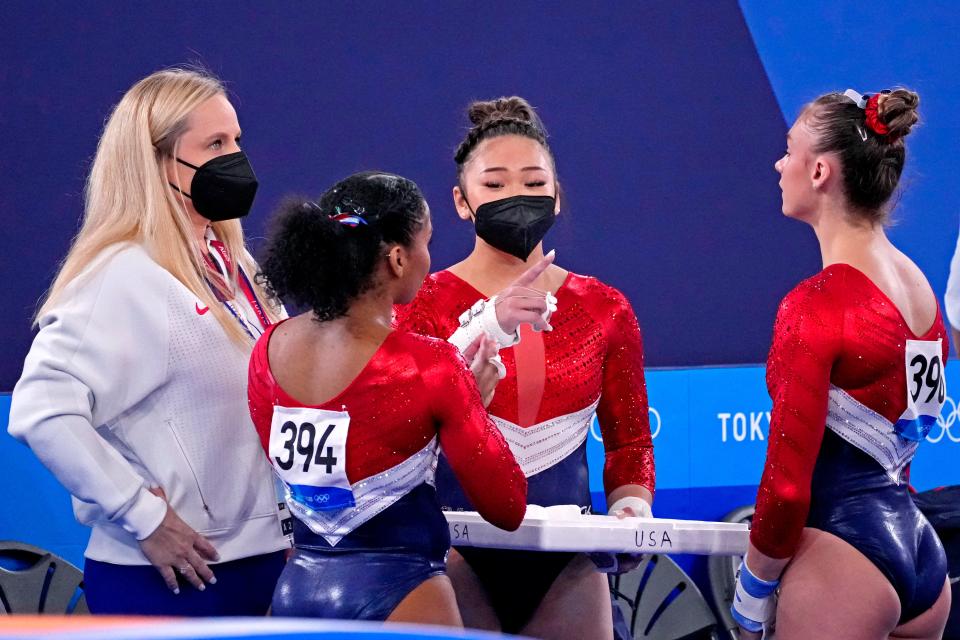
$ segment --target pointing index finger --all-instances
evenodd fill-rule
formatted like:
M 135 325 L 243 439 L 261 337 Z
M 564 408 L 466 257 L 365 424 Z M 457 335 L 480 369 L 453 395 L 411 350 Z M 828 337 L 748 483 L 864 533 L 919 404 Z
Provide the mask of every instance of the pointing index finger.
M 544 256 L 541 260 L 531 267 L 515 280 L 511 286 L 518 287 L 525 287 L 533 283 L 553 262 L 555 258 L 555 250 L 551 250 L 548 254 Z

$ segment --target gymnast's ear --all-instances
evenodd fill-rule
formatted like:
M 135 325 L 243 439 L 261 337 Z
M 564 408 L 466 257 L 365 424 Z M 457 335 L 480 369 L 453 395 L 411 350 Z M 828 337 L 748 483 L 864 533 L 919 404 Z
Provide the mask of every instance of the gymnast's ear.
M 391 247 L 385 255 L 387 264 L 387 268 L 390 274 L 396 278 L 402 278 L 405 268 L 407 260 L 406 251 L 402 245 L 396 244 Z
M 814 157 L 813 161 L 810 165 L 810 174 L 811 186 L 816 190 L 820 191 L 824 190 L 831 181 L 834 174 L 835 164 L 838 159 L 829 154 L 821 154 Z
M 475 222 L 475 216 L 468 203 L 465 193 L 461 187 L 458 185 L 453 187 L 452 192 L 454 204 L 458 215 L 461 220 Z

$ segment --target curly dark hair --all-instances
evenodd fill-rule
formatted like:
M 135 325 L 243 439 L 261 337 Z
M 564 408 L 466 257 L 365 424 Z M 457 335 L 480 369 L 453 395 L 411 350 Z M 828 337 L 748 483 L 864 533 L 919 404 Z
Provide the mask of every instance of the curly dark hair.
M 322 195 L 317 202 L 301 198 L 289 198 L 282 203 L 271 219 L 269 236 L 258 277 L 272 297 L 310 310 L 318 321 L 329 321 L 345 315 L 352 301 L 375 285 L 373 274 L 376 266 L 386 253 L 385 248 L 393 243 L 408 247 L 414 235 L 424 225 L 427 208 L 423 194 L 414 181 L 384 172 L 368 171 L 352 175 L 340 181 Z

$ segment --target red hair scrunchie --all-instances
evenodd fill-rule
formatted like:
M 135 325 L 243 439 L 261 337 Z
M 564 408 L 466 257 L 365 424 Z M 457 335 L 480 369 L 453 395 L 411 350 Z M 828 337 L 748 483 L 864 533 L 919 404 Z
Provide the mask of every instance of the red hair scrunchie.
M 878 110 L 879 100 L 880 94 L 875 94 L 868 99 L 865 107 L 866 121 L 866 125 L 874 132 L 879 135 L 884 136 L 888 135 L 890 131 L 887 125 L 880 121 Z

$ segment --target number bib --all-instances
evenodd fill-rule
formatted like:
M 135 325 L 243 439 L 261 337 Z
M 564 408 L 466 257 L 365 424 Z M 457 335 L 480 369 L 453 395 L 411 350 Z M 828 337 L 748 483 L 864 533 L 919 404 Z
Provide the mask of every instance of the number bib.
M 351 487 L 346 474 L 346 445 L 350 421 L 349 413 L 301 407 L 297 408 L 274 406 L 269 443 L 269 454 L 272 465 L 287 487 L 288 497 L 309 510 L 319 511 L 336 510 L 354 506 L 355 502 Z
M 897 434 L 906 440 L 920 441 L 926 436 L 940 415 L 945 399 L 945 379 L 942 358 L 942 340 L 932 341 L 906 340 L 905 359 L 907 390 L 907 409 L 893 427 Z

